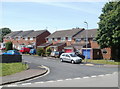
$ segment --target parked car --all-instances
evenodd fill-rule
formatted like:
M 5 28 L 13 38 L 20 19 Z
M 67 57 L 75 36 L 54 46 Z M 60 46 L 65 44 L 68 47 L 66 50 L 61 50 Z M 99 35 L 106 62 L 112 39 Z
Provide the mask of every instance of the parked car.
M 53 51 L 52 53 L 51 51 L 51 56 L 57 58 L 59 58 L 62 53 L 65 53 L 61 51 Z
M 83 58 L 81 59 L 85 59 L 85 56 L 79 53 L 80 52 L 75 52 L 75 53 L 77 56 Z
M 77 63 L 81 63 L 82 62 L 82 58 L 78 57 L 75 53 L 62 53 L 60 57 L 61 62 L 66 61 L 67 62 L 71 62 L 72 64 Z
M 36 54 L 36 49 L 30 49 L 29 53 L 30 55 L 33 54 L 33 55 Z
M 16 50 L 9 50 L 6 52 L 2 53 L 2 55 L 22 55 Z
M 29 53 L 30 49 L 31 48 L 22 47 L 24 48 L 21 48 L 20 52 L 23 54 L 25 53 Z

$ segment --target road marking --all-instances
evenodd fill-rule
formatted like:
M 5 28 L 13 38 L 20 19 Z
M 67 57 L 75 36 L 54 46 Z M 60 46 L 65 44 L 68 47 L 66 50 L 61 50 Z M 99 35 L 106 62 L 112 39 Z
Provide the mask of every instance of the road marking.
M 62 81 L 64 80 L 57 80 L 57 82 Z
M 18 85 L 6 85 L 9 87 L 13 87 Z
M 54 81 L 45 81 L 48 82 L 56 82 Z
M 26 82 L 40 78 L 45 76 L 49 74 L 50 73 L 50 69 L 48 67 L 41 65 L 42 66 L 38 66 L 44 68 L 48 70 L 46 74 L 45 72 L 45 74 L 31 79 L 19 82 L 15 83 L 17 84 Z
M 33 83 L 23 83 L 25 84 L 21 84 L 24 85 L 29 85 Z
M 91 78 L 87 76 L 85 77 L 82 78 Z
M 35 82 L 35 84 L 43 83 L 45 82 Z
M 112 75 L 110 74 L 104 74 L 107 76 Z
M 97 76 L 103 77 L 105 75 L 99 75 Z
M 73 78 L 76 79 L 82 79 L 80 78 Z
M 70 78 L 68 79 L 64 79 L 67 80 L 73 80 Z
M 93 78 L 98 76 L 91 76 Z

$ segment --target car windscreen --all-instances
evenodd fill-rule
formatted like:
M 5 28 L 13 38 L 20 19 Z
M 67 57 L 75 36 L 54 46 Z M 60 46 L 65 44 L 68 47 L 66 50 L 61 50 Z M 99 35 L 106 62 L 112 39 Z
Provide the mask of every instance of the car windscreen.
M 71 57 L 76 57 L 78 56 L 74 54 L 70 54 Z

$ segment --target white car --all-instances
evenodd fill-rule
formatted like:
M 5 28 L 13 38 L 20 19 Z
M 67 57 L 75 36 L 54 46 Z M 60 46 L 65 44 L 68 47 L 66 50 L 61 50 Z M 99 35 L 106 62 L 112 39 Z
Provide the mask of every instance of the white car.
M 60 57 L 61 62 L 65 61 L 70 62 L 73 64 L 76 63 L 81 63 L 82 62 L 82 58 L 78 57 L 75 53 L 62 53 Z

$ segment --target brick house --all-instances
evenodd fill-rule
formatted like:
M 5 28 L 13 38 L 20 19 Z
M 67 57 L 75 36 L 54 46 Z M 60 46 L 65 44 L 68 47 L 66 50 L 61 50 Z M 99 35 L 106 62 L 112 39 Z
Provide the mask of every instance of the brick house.
M 3 38 L 4 42 L 12 41 L 11 42 L 13 43 L 13 47 L 20 50 L 21 48 L 21 47 L 25 46 L 30 47 L 35 47 L 36 49 L 37 46 L 46 42 L 45 39 L 49 34 L 50 36 L 50 32 L 46 30 L 40 30 L 38 31 L 31 30 L 27 31 L 19 31 L 11 32 L 11 33 L 6 35 L 5 37 L 4 35 L 4 40 Z
M 50 45 L 50 46 L 53 52 L 54 51 L 64 51 L 62 50 L 67 51 L 69 50 L 63 48 L 67 46 L 68 46 L 74 43 L 75 41 L 74 40 L 74 36 L 75 36 L 84 30 L 85 29 L 79 28 L 74 28 L 72 29 L 64 30 L 56 31 L 52 34 L 47 37 L 46 38 L 46 43 L 52 43 L 52 45 Z
M 78 34 L 74 37 L 75 41 L 75 44 L 83 44 L 81 48 L 76 50 L 79 50 L 83 55 L 87 55 L 87 58 L 90 59 L 101 59 L 105 58 L 106 59 L 110 59 L 111 55 L 111 53 L 110 48 L 100 49 L 100 47 L 96 40 L 95 39 L 95 38 L 97 34 L 97 29 L 91 29 L 87 30 L 85 30 Z M 89 39 L 86 40 L 86 31 L 87 31 L 87 38 Z M 87 50 L 86 47 L 86 41 L 87 41 Z M 102 52 L 104 51 L 108 52 L 106 53 Z

